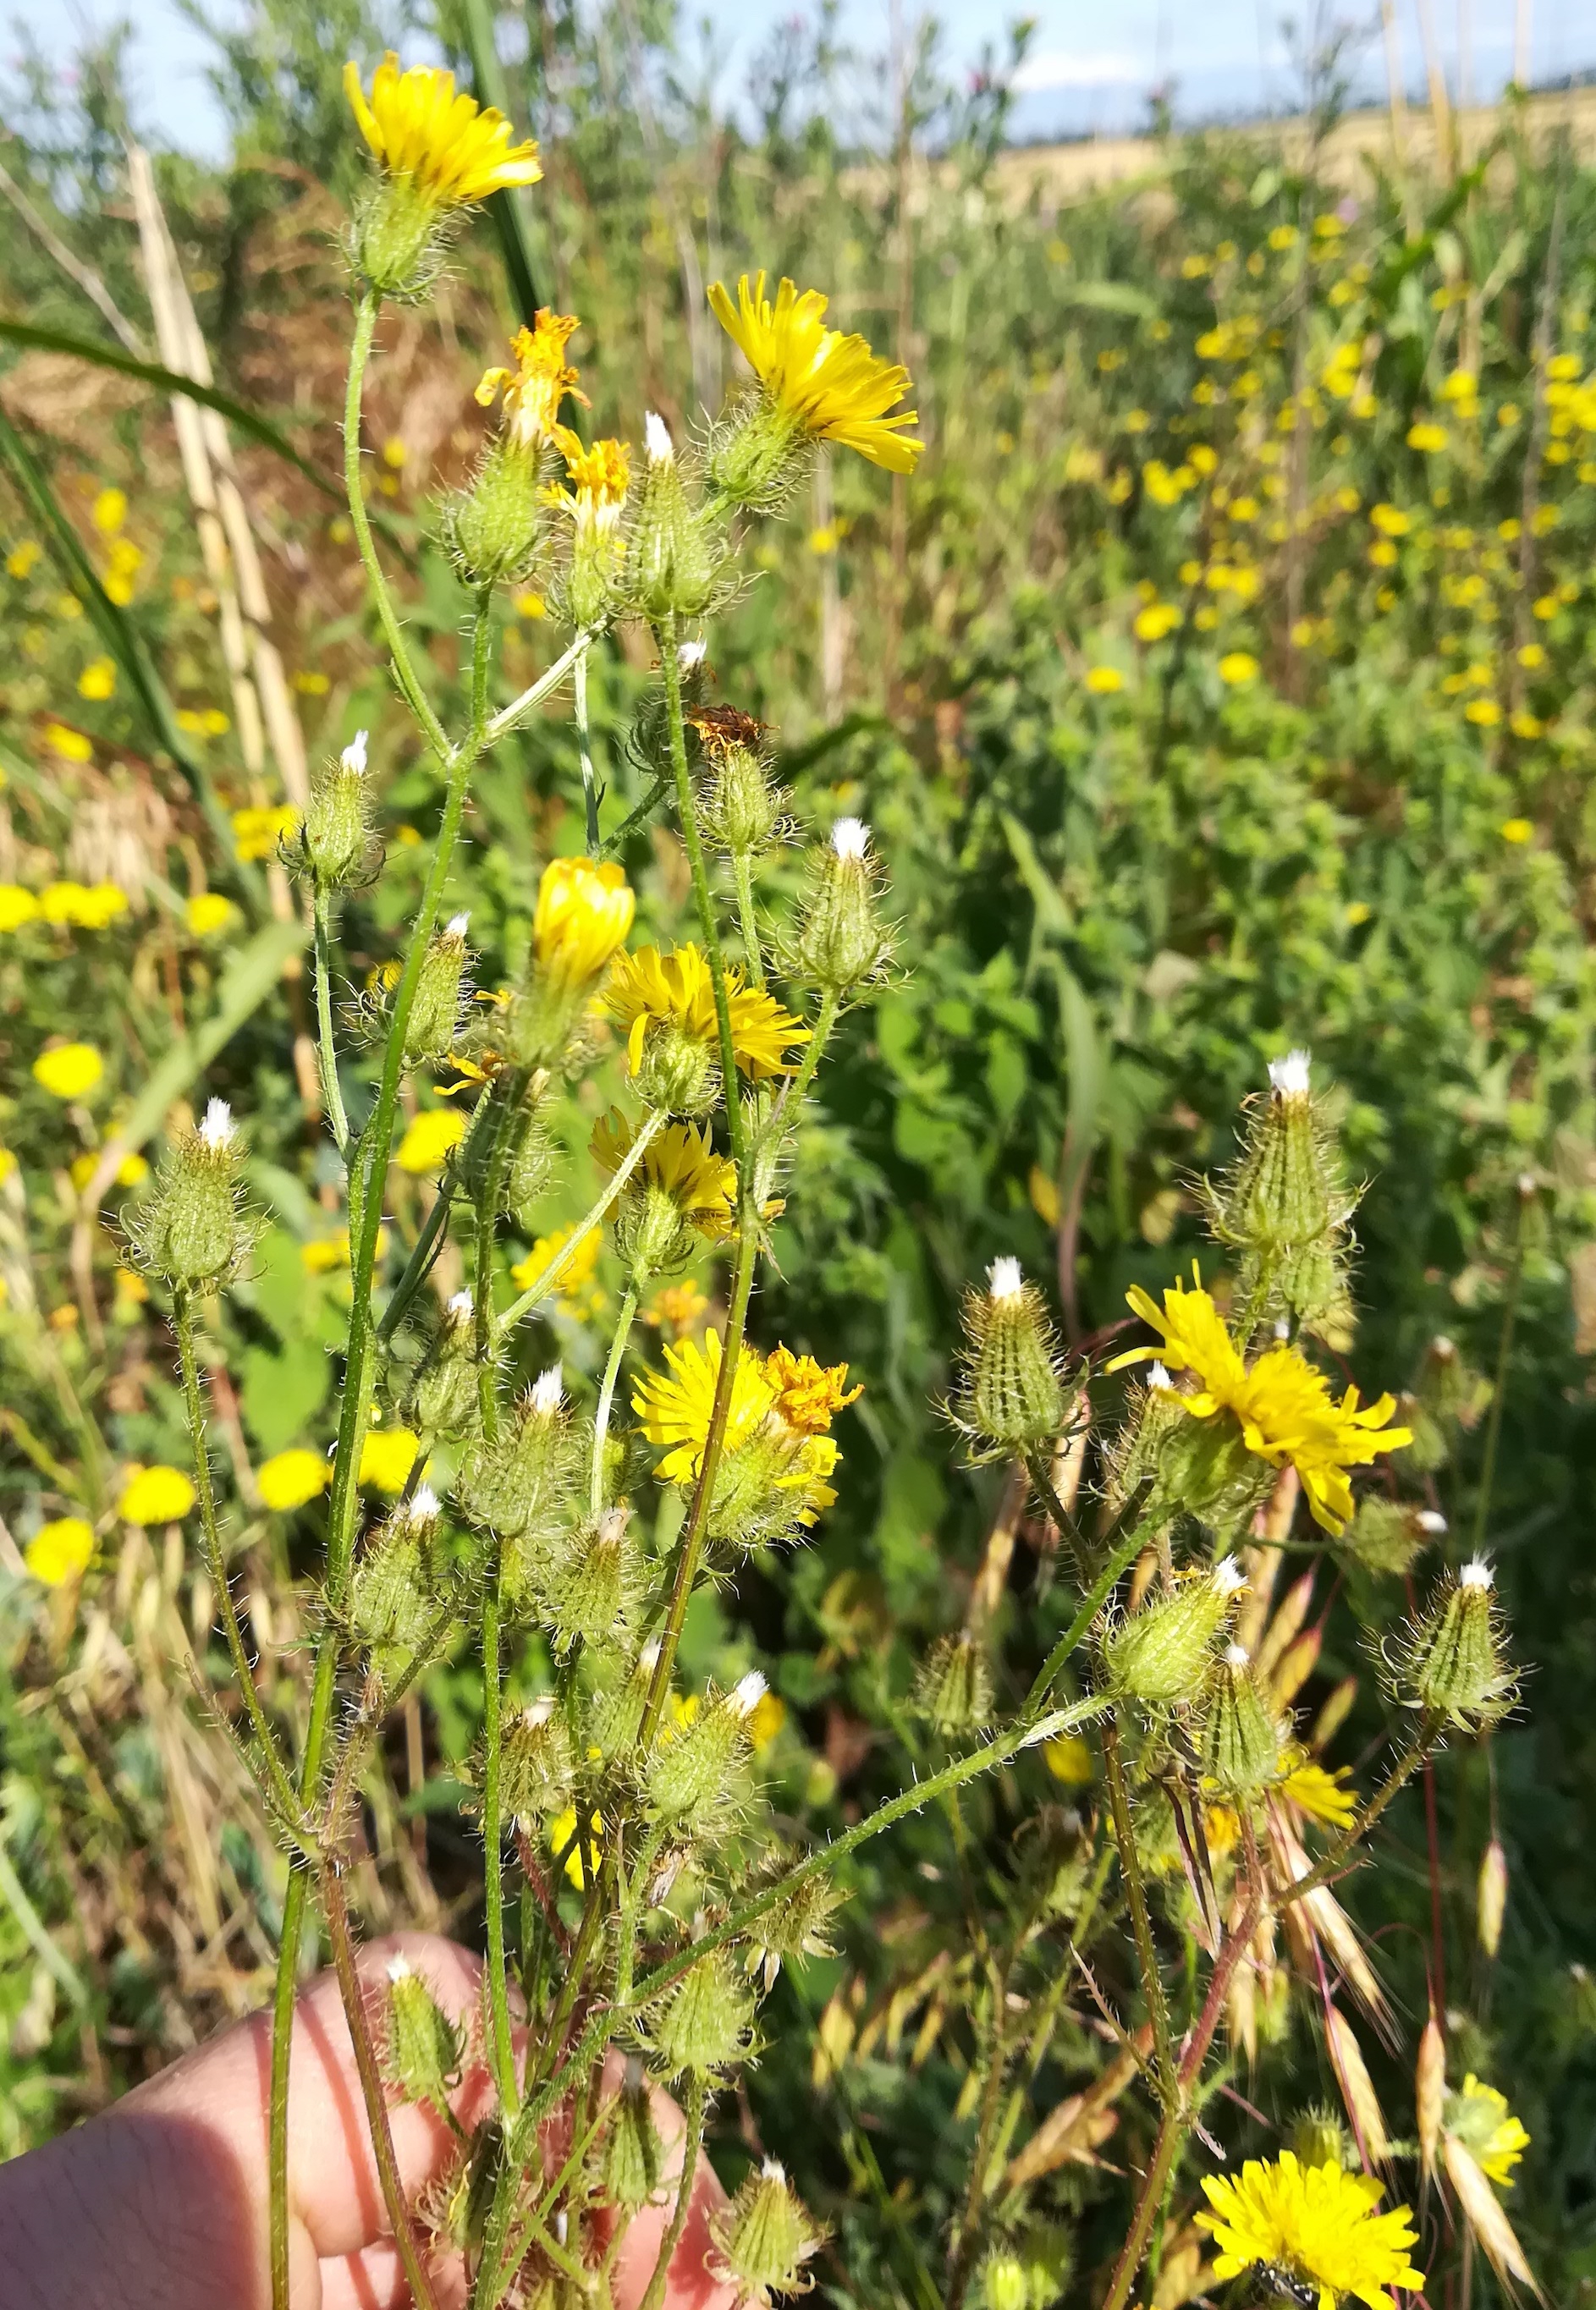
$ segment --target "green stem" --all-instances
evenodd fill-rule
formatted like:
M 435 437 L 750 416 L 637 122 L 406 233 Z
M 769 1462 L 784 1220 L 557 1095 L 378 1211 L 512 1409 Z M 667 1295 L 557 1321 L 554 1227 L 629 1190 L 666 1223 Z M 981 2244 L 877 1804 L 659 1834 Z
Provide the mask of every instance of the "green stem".
M 1118 1728 L 1111 1714 L 1103 1726 L 1101 1739 L 1109 1785 L 1113 1830 L 1132 1915 L 1134 1946 L 1153 2032 L 1156 2065 L 1160 2098 L 1167 2112 L 1175 2109 L 1179 2097 L 1168 2011 L 1151 1926 L 1129 1798 L 1120 1751 Z
M 483 738 L 484 751 L 491 750 L 500 739 L 512 731 L 529 712 L 543 702 L 574 669 L 579 666 L 595 637 L 590 630 L 579 632 L 557 661 L 526 690 L 487 723 Z
M 698 822 L 686 746 L 675 616 L 672 612 L 656 630 L 665 688 L 668 731 L 681 831 L 687 852 L 698 911 L 710 967 L 717 1020 L 724 1098 L 732 1156 L 742 1174 L 744 1159 L 744 1135 L 726 970 Z
M 1039 1708 L 1063 1664 L 1087 1635 L 1112 1589 L 1140 1551 L 1153 1526 L 1154 1519 L 1143 1516 L 1115 1549 L 1071 1622 L 1045 1663 L 1028 1693 L 1025 1714 L 1033 1715 Z
M 483 1822 L 488 1976 L 492 2042 L 492 2070 L 505 2118 L 513 2120 L 519 2100 L 509 2015 L 504 1932 L 502 1871 L 502 1824 L 500 1798 L 501 1735 L 501 1694 L 499 1642 L 499 1571 L 497 1564 L 490 1568 L 485 1585 L 482 1611 L 482 1647 L 484 1689 L 484 1723 Z
M 620 1362 L 629 1340 L 638 1303 L 638 1293 L 635 1283 L 628 1287 L 624 1294 L 603 1376 L 596 1412 L 591 1479 L 590 1509 L 596 1519 L 603 1507 L 603 1470 L 605 1445 Z
M 761 944 L 759 934 L 753 888 L 751 858 L 746 851 L 738 851 L 733 862 L 741 932 L 749 981 L 759 992 L 765 991 L 766 981 Z
M 588 656 L 585 651 L 576 662 L 574 675 L 574 705 L 583 784 L 588 855 L 596 859 L 600 855 L 601 840 L 598 814 L 599 795 L 590 748 L 587 685 L 588 678 Z
M 258 1746 L 271 1795 L 283 1826 L 298 1837 L 303 1828 L 300 1808 L 281 1759 L 276 1738 L 259 1698 L 237 1615 L 220 1532 L 208 1456 L 204 1410 L 195 1352 L 192 1307 L 187 1290 L 179 1286 L 174 1294 L 174 1325 L 177 1334 L 206 1563 L 239 1693 Z
M 1337 1874 L 1357 1844 L 1362 1841 L 1433 1747 L 1443 1725 L 1440 1717 L 1427 1712 L 1413 1740 L 1400 1757 L 1382 1787 L 1336 1844 L 1311 1871 L 1276 1895 L 1276 1906 L 1285 1906 L 1320 1888 Z
M 657 1109 L 647 1114 L 629 1150 L 601 1195 L 571 1231 L 566 1243 L 532 1285 L 495 1320 L 493 1339 L 500 1339 L 551 1293 L 592 1229 L 601 1224 L 642 1160 L 650 1142 L 669 1118 Z
M 484 1429 L 490 1441 L 497 1433 L 497 1407 L 492 1356 L 495 1330 L 493 1321 L 493 1262 L 498 1217 L 504 1196 L 522 1109 L 531 1079 L 531 1069 L 514 1068 L 494 1083 L 487 1097 L 493 1106 L 486 1128 L 492 1133 L 485 1180 L 477 1209 L 474 1269 L 474 1346 L 478 1367 L 479 1394 Z
M 318 1059 L 323 1100 L 338 1151 L 343 1155 L 349 1143 L 350 1131 L 339 1080 L 331 995 L 331 929 L 329 892 L 318 882 L 314 897 L 314 923 L 318 1036 Z
M 453 1191 L 453 1173 L 447 1169 L 402 1273 L 377 1326 L 378 1341 L 388 1341 L 430 1271 L 447 1222 Z
M 1012 1951 L 1001 1966 L 993 1959 L 988 1975 L 993 2004 L 976 2136 L 947 2297 L 946 2310 L 961 2310 L 973 2271 L 1002 2085 L 1006 2068 L 1006 2002 L 1014 1958 Z
M 683 2138 L 682 2161 L 674 2210 L 661 2243 L 658 2259 L 639 2310 L 663 2310 L 671 2266 L 686 2226 L 704 2133 L 707 2097 L 702 2077 L 693 2075 L 684 2094 L 686 2127 Z

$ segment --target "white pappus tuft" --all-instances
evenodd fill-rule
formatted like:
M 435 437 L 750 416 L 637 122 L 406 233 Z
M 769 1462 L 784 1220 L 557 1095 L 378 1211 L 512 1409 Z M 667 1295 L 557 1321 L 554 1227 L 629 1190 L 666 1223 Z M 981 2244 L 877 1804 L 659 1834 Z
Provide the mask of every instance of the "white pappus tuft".
M 832 847 L 838 858 L 846 861 L 863 860 L 866 854 L 870 840 L 870 829 L 867 824 L 855 817 L 846 817 L 837 821 L 832 829 L 830 838 Z
M 340 759 L 342 768 L 347 772 L 364 777 L 368 767 L 368 731 L 360 729 L 343 750 Z
M 645 441 L 646 456 L 651 462 L 672 461 L 674 455 L 673 446 L 669 430 L 662 418 L 655 412 L 648 411 L 645 417 Z
M 1423 1509 L 1417 1513 L 1416 1520 L 1421 1531 L 1431 1536 L 1440 1536 L 1449 1529 L 1446 1517 L 1437 1510 Z
M 1248 1584 L 1234 1556 L 1227 1555 L 1213 1568 L 1211 1576 L 1215 1586 L 1225 1595 L 1231 1595 L 1245 1588 Z
M 556 1705 L 555 1697 L 551 1693 L 537 1698 L 525 1708 L 522 1714 L 522 1723 L 530 1729 L 537 1729 L 548 1722 L 552 1715 Z
M 386 1970 L 388 1980 L 396 1984 L 411 1977 L 414 1971 L 407 1958 L 402 1953 L 396 1953 L 386 1961 Z
M 1490 1590 L 1494 1585 L 1492 1568 L 1484 1559 L 1476 1558 L 1470 1560 L 1461 1568 L 1458 1576 L 1460 1588 L 1467 1590 Z
M 768 2156 L 761 2164 L 761 2178 L 785 2185 L 786 2179 L 784 2165 L 778 2160 Z
M 542 1417 L 550 1417 L 559 1411 L 563 1400 L 562 1366 L 558 1362 L 542 1373 L 533 1384 L 531 1393 L 531 1402 L 533 1413 Z
M 427 1524 L 437 1518 L 441 1511 L 441 1504 L 436 1491 L 429 1485 L 423 1483 L 419 1486 L 403 1510 L 404 1520 L 412 1524 Z
M 740 1717 L 745 1720 L 752 1715 L 764 1698 L 768 1688 L 766 1678 L 758 1670 L 748 1672 L 739 1680 L 731 1695 L 732 1705 Z
M 994 1302 L 1014 1301 L 1021 1298 L 1025 1288 L 1022 1268 L 1018 1257 L 1004 1255 L 994 1260 L 988 1269 L 989 1295 Z
M 1225 1648 L 1222 1656 L 1224 1664 L 1232 1669 L 1238 1671 L 1245 1669 L 1249 1664 L 1250 1657 L 1245 1648 L 1238 1644 L 1231 1644 Z
M 445 936 L 464 942 L 469 926 L 470 912 L 461 912 L 450 917 L 445 925 Z
M 1271 1089 L 1281 1097 L 1301 1096 L 1309 1090 L 1310 1052 L 1301 1047 L 1289 1051 L 1284 1057 L 1269 1062 L 1269 1072 Z
M 198 1133 L 203 1145 L 210 1151 L 220 1151 L 230 1148 L 236 1135 L 230 1105 L 221 1099 L 213 1098 L 208 1103 Z
M 699 639 L 679 644 L 678 653 L 679 665 L 683 673 L 695 670 L 703 664 L 707 656 L 707 644 L 704 639 Z
M 468 1290 L 463 1289 L 451 1295 L 447 1304 L 447 1313 L 449 1317 L 461 1324 L 470 1323 L 474 1314 L 474 1302 L 473 1293 Z
M 1172 1391 L 1173 1384 L 1171 1375 L 1162 1361 L 1155 1359 L 1149 1366 L 1147 1382 L 1149 1390 Z

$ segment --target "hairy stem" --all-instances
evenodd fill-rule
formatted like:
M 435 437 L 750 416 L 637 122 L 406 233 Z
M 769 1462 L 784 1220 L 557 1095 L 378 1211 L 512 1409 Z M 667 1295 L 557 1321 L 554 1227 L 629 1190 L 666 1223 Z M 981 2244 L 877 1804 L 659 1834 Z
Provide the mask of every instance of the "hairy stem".
M 657 630 L 667 705 L 667 724 L 681 831 L 688 855 L 697 908 L 711 972 L 716 1005 L 726 1114 L 732 1156 L 742 1172 L 745 1151 L 726 968 L 698 822 L 686 746 L 675 616 L 671 614 Z
M 599 797 L 594 768 L 591 758 L 588 707 L 588 656 L 585 651 L 576 661 L 574 671 L 574 704 L 584 794 L 587 852 L 590 857 L 599 857 L 601 842 L 598 812 Z
M 739 850 L 733 861 L 741 934 L 749 983 L 759 991 L 765 991 L 766 982 L 762 950 L 759 934 L 752 879 L 751 859 L 747 852 Z
M 1131 1910 L 1137 1961 L 1153 2031 L 1156 2066 L 1160 2098 L 1167 2112 L 1176 2106 L 1178 2094 L 1168 2010 L 1152 1931 L 1115 1721 L 1111 1714 L 1104 1723 L 1101 1737 L 1110 1793 L 1113 1831 Z
M 318 1037 L 318 1063 L 323 1100 L 338 1152 L 343 1155 L 348 1146 L 350 1130 L 339 1081 L 331 994 L 331 901 L 329 893 L 318 881 L 314 898 L 314 922 Z
M 620 1363 L 630 1334 L 638 1302 L 638 1293 L 635 1283 L 629 1286 L 624 1293 L 604 1371 L 596 1412 L 591 1477 L 590 1503 L 592 1515 L 596 1519 L 603 1506 L 603 1479 L 605 1446 Z
M 703 2080 L 695 2074 L 689 2083 L 684 2096 L 686 2128 L 683 2138 L 681 2167 L 674 2208 L 661 2243 L 658 2259 L 639 2310 L 663 2310 L 672 2262 L 686 2226 L 701 2149 L 706 2116 L 707 2098 Z
M 1050 1654 L 1030 1689 L 1025 1708 L 1028 1717 L 1038 1711 L 1066 1660 L 1073 1654 L 1087 1635 L 1112 1589 L 1140 1552 L 1154 1527 L 1154 1519 L 1143 1516 L 1117 1544 L 1084 1599 L 1075 1617 Z
M 552 1292 L 587 1235 L 602 1222 L 640 1164 L 649 1145 L 668 1119 L 662 1111 L 655 1110 L 645 1118 L 623 1160 L 593 1206 L 573 1228 L 564 1246 L 538 1277 L 493 1323 L 493 1338 L 498 1341 Z
M 502 1744 L 499 1637 L 500 1589 L 499 1567 L 491 1567 L 484 1588 L 481 1627 L 484 1690 L 483 1832 L 485 1863 L 485 1898 L 489 1996 L 491 2022 L 491 2068 L 506 2119 L 514 2117 L 519 2098 L 509 2016 L 504 1931 L 500 1784 Z

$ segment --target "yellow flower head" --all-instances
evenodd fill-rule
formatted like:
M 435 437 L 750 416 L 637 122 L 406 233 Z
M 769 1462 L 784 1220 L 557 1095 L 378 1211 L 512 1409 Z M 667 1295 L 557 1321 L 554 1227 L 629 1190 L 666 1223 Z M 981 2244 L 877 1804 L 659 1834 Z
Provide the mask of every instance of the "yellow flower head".
M 602 1228 L 594 1227 L 577 1243 L 561 1268 L 554 1296 L 562 1306 L 577 1312 L 591 1302 L 586 1297 L 592 1287 L 603 1239 Z M 535 1240 L 528 1255 L 511 1269 L 512 1280 L 519 1292 L 531 1289 L 571 1241 L 576 1229 L 570 1225 Z
M 232 902 L 221 892 L 205 891 L 188 899 L 186 908 L 186 925 L 192 935 L 202 938 L 214 935 L 228 926 L 235 913 Z
M 159 1464 L 133 1470 L 118 1503 L 118 1514 L 125 1522 L 142 1526 L 179 1522 L 192 1510 L 196 1496 L 191 1479 L 173 1466 Z
M 709 963 L 699 947 L 690 942 L 664 956 L 653 946 L 618 958 L 605 997 L 607 1006 L 628 1034 L 629 1070 L 635 1075 L 641 1065 L 645 1038 L 651 1024 L 672 1024 L 696 1040 L 712 1045 L 719 1033 Z M 745 988 L 735 968 L 726 972 L 734 1053 L 739 1069 L 754 1080 L 793 1072 L 785 1055 L 786 1046 L 809 1040 L 811 1033 L 770 994 Z
M 542 970 L 562 988 L 574 989 L 594 981 L 623 945 L 635 917 L 636 898 L 620 866 L 613 862 L 597 865 L 585 855 L 551 860 L 542 876 L 533 925 L 533 944 Z
M 502 388 L 506 432 L 520 448 L 534 450 L 549 440 L 557 442 L 568 457 L 581 447 L 576 437 L 559 423 L 559 409 L 568 392 L 585 405 L 586 396 L 577 390 L 578 371 L 565 361 L 567 342 L 580 326 L 578 317 L 556 315 L 547 308 L 538 309 L 533 329 L 521 328 L 511 342 L 516 367 L 490 367 L 479 381 L 474 396 L 481 406 L 490 406 Z
M 570 1848 L 565 1862 L 565 1876 L 577 1890 L 585 1890 L 586 1883 L 584 1864 L 587 1845 L 586 1839 L 576 1839 L 577 1817 L 575 1806 L 568 1806 L 549 1822 L 548 1836 L 551 1853 L 557 1857 L 568 1845 Z M 590 1827 L 597 1850 L 603 1830 L 603 1816 L 596 1811 L 590 1815 Z
M 78 1099 L 93 1090 L 104 1076 L 102 1055 L 91 1045 L 73 1041 L 47 1049 L 34 1062 L 31 1071 L 34 1078 L 49 1095 L 63 1100 Z
M 345 64 L 344 91 L 368 146 L 389 177 L 406 179 L 427 208 L 440 211 L 481 202 L 499 188 L 536 183 L 542 177 L 534 140 L 512 144 L 513 126 L 495 108 L 480 109 L 473 97 L 456 93 L 452 73 L 427 66 L 401 72 L 397 56 L 390 50 L 377 69 L 369 101 L 353 59 Z
M 1248 686 L 1257 678 L 1260 662 L 1251 653 L 1238 650 L 1225 654 L 1219 660 L 1218 668 L 1221 680 L 1228 686 Z
M 791 1428 L 806 1434 L 820 1435 L 828 1431 L 836 1412 L 854 1402 L 863 1393 L 863 1383 L 847 1390 L 847 1364 L 828 1368 L 808 1355 L 800 1356 L 783 1346 L 777 1346 L 765 1361 L 766 1376 L 776 1392 L 776 1410 Z
M 39 902 L 34 894 L 22 886 L 13 884 L 0 884 L 0 933 L 13 932 L 34 921 L 39 914 Z
M 1297 1751 L 1298 1760 L 1292 1764 L 1280 1784 L 1280 1793 L 1310 1819 L 1339 1830 L 1351 1826 L 1357 1813 L 1356 1798 L 1343 1785 L 1350 1776 L 1345 1767 L 1332 1773 L 1317 1764 L 1302 1758 Z
M 669 1447 L 657 1472 L 666 1481 L 685 1484 L 697 1477 L 707 1441 L 722 1358 L 721 1337 L 711 1331 L 701 1346 L 690 1339 L 664 1347 L 668 1374 L 649 1373 L 638 1383 L 631 1404 L 650 1443 Z M 776 1390 L 767 1376 L 761 1358 L 745 1349 L 737 1361 L 723 1447 L 730 1455 L 759 1430 L 776 1402 Z
M 707 1238 L 717 1241 L 728 1233 L 737 1176 L 734 1165 L 714 1151 L 707 1125 L 698 1127 L 689 1122 L 671 1123 L 651 1139 L 629 1185 L 659 1187 Z M 620 1168 L 633 1143 L 632 1125 L 617 1109 L 600 1120 L 592 1135 L 591 1150 L 601 1169 L 609 1177 Z
M 790 279 L 782 278 L 774 308 L 764 294 L 766 274 L 761 271 L 750 287 L 747 274 L 740 277 L 736 306 L 722 282 L 712 284 L 707 295 L 713 311 L 750 363 L 775 411 L 808 436 L 854 448 L 872 462 L 894 473 L 912 473 L 924 444 L 903 437 L 905 429 L 917 422 L 917 412 L 887 414 L 911 386 L 906 369 L 877 358 L 864 338 L 824 327 L 828 299 L 813 290 L 799 293 Z
M 464 1140 L 467 1118 L 456 1108 L 440 1108 L 420 1111 L 409 1123 L 393 1158 L 401 1169 L 417 1177 L 440 1169 L 448 1154 Z
M 249 807 L 232 812 L 230 822 L 238 857 L 245 863 L 274 857 L 280 839 L 291 836 L 299 823 L 299 812 L 292 803 L 269 807 Z
M 1514 2170 L 1532 2139 L 1519 2119 L 1512 2113 L 1505 2096 L 1470 2073 L 1467 2074 L 1461 2091 L 1446 2095 L 1443 2116 L 1444 2128 L 1460 2141 L 1485 2174 L 1500 2188 L 1513 2188 L 1514 2181 Z
M 47 923 L 91 929 L 102 929 L 128 908 L 127 897 L 117 884 L 107 881 L 89 887 L 70 880 L 49 883 L 39 895 L 39 910 Z
M 262 1500 L 267 1508 L 279 1512 L 291 1512 L 319 1496 L 331 1481 L 332 1468 L 325 1456 L 305 1447 L 282 1451 L 264 1461 L 257 1472 L 257 1481 Z
M 82 1518 L 67 1515 L 44 1524 L 24 1550 L 24 1561 L 29 1573 L 49 1587 L 58 1587 L 82 1577 L 93 1554 L 94 1536 L 91 1525 Z
M 573 440 L 564 450 L 570 490 L 553 490 L 553 499 L 570 511 L 577 525 L 603 532 L 613 531 L 620 520 L 631 481 L 628 445 L 616 439 L 605 437 L 585 449 Z
M 1357 1387 L 1349 1387 L 1338 1405 L 1323 1376 L 1291 1346 L 1274 1346 L 1248 1368 L 1207 1291 L 1178 1282 L 1164 1295 L 1162 1309 L 1138 1286 L 1127 1295 L 1132 1308 L 1163 1334 L 1160 1347 L 1133 1350 L 1114 1360 L 1111 1369 L 1158 1357 L 1171 1372 L 1191 1371 L 1200 1383 L 1197 1392 L 1175 1397 L 1190 1416 L 1205 1420 L 1227 1411 L 1236 1420 L 1246 1449 L 1277 1468 L 1288 1461 L 1297 1468 L 1315 1521 L 1331 1533 L 1340 1533 L 1353 1510 L 1347 1470 L 1411 1442 L 1411 1431 L 1385 1426 L 1396 1406 L 1388 1394 L 1361 1410 Z
M 402 1491 L 412 1468 L 420 1447 L 420 1437 L 404 1427 L 369 1430 L 363 1442 L 358 1480 L 360 1483 L 393 1497 Z
M 655 1296 L 643 1314 L 643 1320 L 655 1329 L 669 1329 L 680 1334 L 694 1329 L 708 1307 L 707 1297 L 692 1279 L 664 1286 Z
M 1396 2310 L 1387 2288 L 1422 2288 L 1426 2277 L 1409 2260 L 1418 2238 L 1406 2206 L 1377 2213 L 1382 2185 L 1368 2177 L 1348 2174 L 1332 2162 L 1305 2169 L 1289 2150 L 1274 2161 L 1247 2160 L 1239 2176 L 1201 2177 L 1211 2210 L 1195 2217 L 1219 2250 L 1214 2273 L 1219 2280 L 1233 2279 L 1260 2262 L 1282 2266 L 1319 2291 L 1319 2310 L 1335 2310 L 1339 2298 L 1350 2296 L 1371 2310 Z

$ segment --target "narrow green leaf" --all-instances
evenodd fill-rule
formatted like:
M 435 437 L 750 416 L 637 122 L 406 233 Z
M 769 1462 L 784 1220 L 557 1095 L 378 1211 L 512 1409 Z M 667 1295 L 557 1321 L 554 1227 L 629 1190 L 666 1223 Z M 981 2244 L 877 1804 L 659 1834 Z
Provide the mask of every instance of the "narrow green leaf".
M 0 317 L 0 340 L 28 349 L 55 352 L 134 378 L 169 395 L 178 395 L 217 412 L 233 426 L 289 462 L 322 493 L 342 503 L 343 487 L 300 455 L 274 424 L 227 395 L 154 363 L 144 361 L 101 341 Z
M 236 954 L 219 981 L 215 1007 L 203 1024 L 178 1038 L 163 1057 L 116 1132 L 117 1142 L 127 1151 L 138 1151 L 158 1131 L 170 1106 L 184 1094 L 277 985 L 287 960 L 304 947 L 309 933 L 298 917 L 268 921 Z
M 510 187 L 493 193 L 487 204 L 496 228 L 514 304 L 525 326 L 532 326 L 540 301 L 535 282 L 542 268 L 541 241 L 525 187 Z M 480 103 L 490 105 L 513 120 L 514 113 L 504 73 L 495 45 L 492 13 L 484 0 L 458 0 L 457 14 L 464 48 L 470 61 L 474 91 Z
M 184 742 L 172 705 L 137 625 L 107 593 L 74 527 L 62 508 L 44 471 L 6 412 L 0 405 L 0 455 L 10 467 L 20 491 L 47 534 L 54 556 L 126 677 L 143 708 L 157 743 L 169 754 L 192 791 L 218 844 L 220 856 L 229 861 L 257 917 L 263 910 L 264 893 L 259 874 L 236 858 L 231 823 L 204 767 Z

